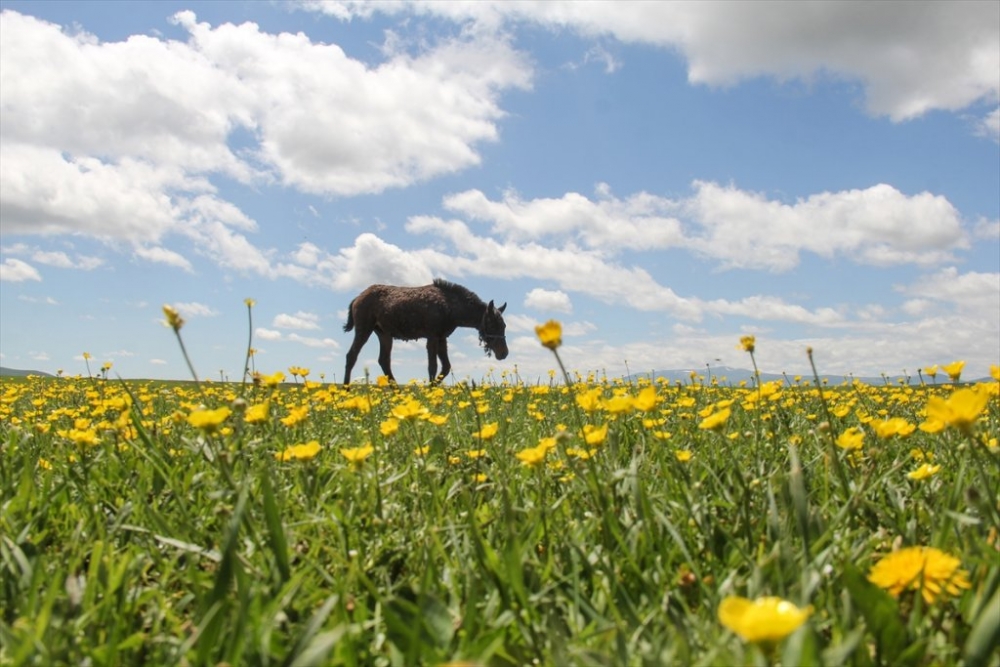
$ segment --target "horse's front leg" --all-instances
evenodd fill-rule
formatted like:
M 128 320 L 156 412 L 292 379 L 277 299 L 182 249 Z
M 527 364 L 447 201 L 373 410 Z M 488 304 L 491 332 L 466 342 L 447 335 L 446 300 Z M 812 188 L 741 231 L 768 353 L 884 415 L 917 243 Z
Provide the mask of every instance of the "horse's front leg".
M 436 382 L 438 345 L 438 339 L 432 337 L 428 337 L 426 346 L 428 358 L 428 365 L 429 381 L 432 383 Z
M 438 341 L 437 350 L 441 363 L 441 372 L 438 378 L 443 379 L 447 377 L 451 370 L 451 366 L 447 351 L 447 338 L 441 337 Z
M 391 336 L 380 331 L 378 334 L 380 345 L 380 351 L 378 359 L 379 364 L 384 373 L 391 382 L 395 382 L 391 369 L 391 355 L 393 340 Z
M 343 383 L 349 385 L 352 370 L 356 362 L 360 352 L 372 333 L 371 329 L 365 330 L 359 326 L 355 331 L 355 337 L 351 346 L 346 355 L 346 363 Z

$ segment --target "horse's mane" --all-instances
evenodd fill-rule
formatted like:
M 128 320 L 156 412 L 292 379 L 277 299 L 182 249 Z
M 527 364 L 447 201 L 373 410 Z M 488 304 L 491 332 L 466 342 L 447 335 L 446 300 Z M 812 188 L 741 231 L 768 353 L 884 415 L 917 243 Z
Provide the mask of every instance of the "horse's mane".
M 485 304 L 480 297 L 464 286 L 440 278 L 436 278 L 432 281 L 434 286 L 442 290 L 453 294 L 463 300 L 479 305 Z

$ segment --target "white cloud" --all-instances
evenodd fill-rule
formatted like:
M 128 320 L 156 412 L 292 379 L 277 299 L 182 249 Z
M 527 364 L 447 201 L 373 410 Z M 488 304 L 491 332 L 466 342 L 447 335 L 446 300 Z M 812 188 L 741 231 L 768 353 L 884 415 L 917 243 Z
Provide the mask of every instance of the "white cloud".
M 282 336 L 282 332 L 259 327 L 255 329 L 254 336 L 262 340 L 272 341 L 281 340 Z
M 13 282 L 22 282 L 28 280 L 41 281 L 41 276 L 37 270 L 32 266 L 21 260 L 14 258 L 6 258 L 0 265 L 0 281 Z
M 209 306 L 196 302 L 189 302 L 187 303 L 176 303 L 172 305 L 184 318 L 201 317 L 214 317 L 219 313 Z
M 313 348 L 339 349 L 340 345 L 337 341 L 330 338 L 320 338 L 303 336 L 293 333 L 287 336 L 286 340 L 304 345 Z
M 194 271 L 190 262 L 180 254 L 171 250 L 158 246 L 151 246 L 137 245 L 133 247 L 133 253 L 138 257 L 147 261 L 164 264 L 178 268 L 190 273 Z
M 318 321 L 318 315 L 301 311 L 297 311 L 294 315 L 284 314 L 284 313 L 276 315 L 272 323 L 273 328 L 281 329 L 315 330 L 320 328 Z
M 75 262 L 67 254 L 61 251 L 44 251 L 38 250 L 32 254 L 32 260 L 38 263 L 59 268 L 89 270 L 102 266 L 103 262 L 100 258 L 77 255 Z
M 956 267 L 948 267 L 936 273 L 924 276 L 910 286 L 902 288 L 905 293 L 921 299 L 927 299 L 955 306 L 959 311 L 969 313 L 978 313 L 985 321 L 1000 322 L 1000 273 L 967 272 L 961 274 Z
M 808 81 L 823 76 L 861 82 L 869 112 L 899 121 L 914 118 L 934 109 L 957 111 L 980 101 L 995 101 L 1000 95 L 1000 5 L 994 2 L 959 1 L 937 2 L 924 1 L 851 3 L 837 2 L 578 2 L 574 1 L 445 3 L 427 1 L 402 3 L 311 3 L 312 8 L 324 10 L 342 20 L 370 15 L 373 11 L 431 13 L 456 21 L 476 21 L 483 29 L 498 28 L 506 21 L 533 22 L 555 30 L 570 29 L 589 36 L 611 36 L 624 42 L 643 43 L 681 52 L 688 62 L 688 79 L 693 83 L 730 86 L 745 78 L 769 76 L 782 81 L 797 79 Z M 992 133 L 992 114 L 985 122 Z
M 977 134 L 991 139 L 996 142 L 1000 143 L 1000 106 L 976 121 L 975 126 Z
M 29 303 L 38 303 L 48 305 L 59 305 L 58 301 L 51 297 L 39 298 L 21 294 L 23 295 L 18 295 L 18 299 L 24 302 Z
M 572 313 L 572 304 L 569 296 L 564 292 L 560 290 L 547 290 L 540 288 L 534 288 L 525 296 L 524 305 L 527 308 L 540 311 L 549 311 L 561 313 Z

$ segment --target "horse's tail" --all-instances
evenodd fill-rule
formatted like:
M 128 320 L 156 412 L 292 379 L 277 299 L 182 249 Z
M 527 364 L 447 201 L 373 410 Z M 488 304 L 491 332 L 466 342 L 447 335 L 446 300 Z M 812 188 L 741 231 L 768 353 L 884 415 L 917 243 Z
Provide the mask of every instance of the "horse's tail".
M 349 306 L 348 312 L 348 316 L 347 321 L 343 328 L 344 331 L 347 332 L 351 331 L 354 327 L 354 321 L 353 310 L 354 300 L 352 300 Z

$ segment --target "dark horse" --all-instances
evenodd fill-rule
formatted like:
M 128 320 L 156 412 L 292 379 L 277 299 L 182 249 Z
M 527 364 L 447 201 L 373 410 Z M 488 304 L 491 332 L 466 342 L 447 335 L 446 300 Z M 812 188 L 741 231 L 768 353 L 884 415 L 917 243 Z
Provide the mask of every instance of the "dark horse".
M 447 376 L 452 368 L 447 354 L 447 339 L 458 326 L 478 329 L 480 342 L 488 355 L 493 353 L 499 361 L 509 356 L 505 336 L 505 323 L 502 316 L 506 303 L 497 308 L 492 300 L 487 304 L 467 288 L 441 279 L 435 279 L 432 284 L 419 287 L 405 287 L 382 285 L 373 285 L 364 290 L 351 302 L 344 331 L 355 330 L 355 338 L 346 356 L 344 384 L 349 384 L 352 369 L 361 350 L 373 332 L 377 334 L 380 344 L 379 363 L 384 373 L 391 381 L 395 381 L 391 369 L 391 352 L 393 339 L 411 340 L 427 338 L 428 367 L 430 382 L 436 382 Z M 441 360 L 441 374 L 437 374 L 437 359 Z

